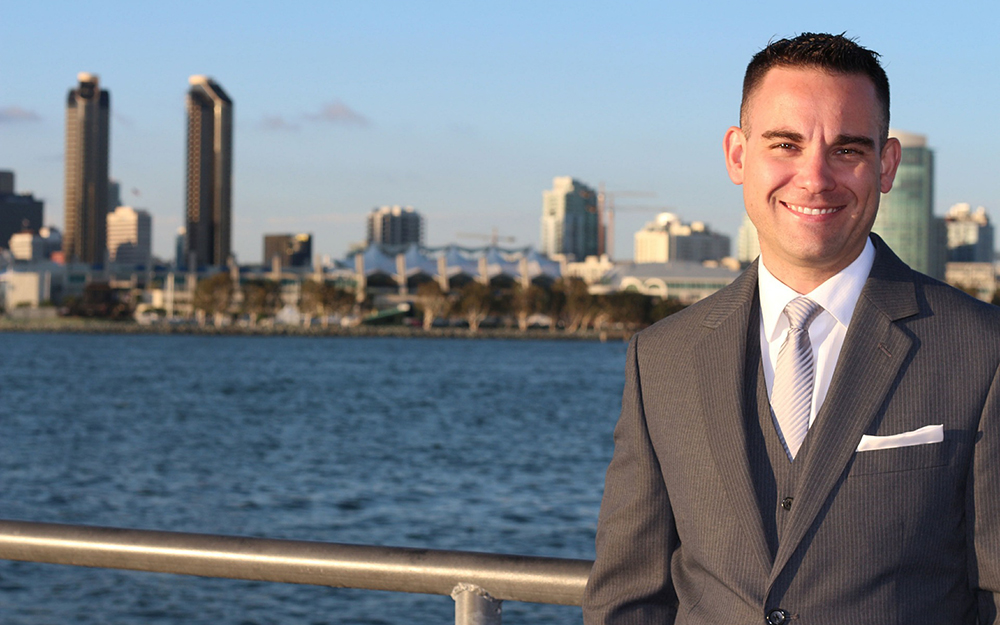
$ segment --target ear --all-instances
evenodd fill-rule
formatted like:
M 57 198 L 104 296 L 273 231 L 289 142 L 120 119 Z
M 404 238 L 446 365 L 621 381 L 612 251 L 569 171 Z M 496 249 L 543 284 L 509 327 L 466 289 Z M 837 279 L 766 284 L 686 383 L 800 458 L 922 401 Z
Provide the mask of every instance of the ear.
M 883 147 L 880 158 L 880 192 L 887 193 L 891 190 L 901 157 L 901 145 L 897 138 L 889 138 Z
M 726 131 L 724 138 L 724 149 L 727 172 L 733 183 L 739 185 L 743 183 L 744 175 L 744 160 L 746 149 L 746 138 L 739 127 L 733 126 Z

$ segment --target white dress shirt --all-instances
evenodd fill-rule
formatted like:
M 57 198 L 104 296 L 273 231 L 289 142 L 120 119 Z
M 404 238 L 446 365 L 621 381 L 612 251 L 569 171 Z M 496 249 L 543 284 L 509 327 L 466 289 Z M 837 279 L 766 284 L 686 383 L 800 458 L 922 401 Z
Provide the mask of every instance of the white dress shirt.
M 762 358 L 768 397 L 772 395 L 775 369 L 779 350 L 785 339 L 789 326 L 788 319 L 783 313 L 785 306 L 796 297 L 805 296 L 822 306 L 823 310 L 813 321 L 808 329 L 815 366 L 815 381 L 809 421 L 811 427 L 827 394 L 853 313 L 874 261 L 875 251 L 869 238 L 860 256 L 847 267 L 809 293 L 799 294 L 773 276 L 766 268 L 766 260 L 762 254 L 759 262 L 760 332 Z

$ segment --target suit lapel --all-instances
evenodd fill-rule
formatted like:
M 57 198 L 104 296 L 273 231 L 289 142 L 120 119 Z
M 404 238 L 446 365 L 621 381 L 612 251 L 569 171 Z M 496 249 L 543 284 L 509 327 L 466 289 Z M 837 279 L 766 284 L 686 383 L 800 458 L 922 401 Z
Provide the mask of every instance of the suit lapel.
M 709 445 L 735 513 L 746 534 L 748 542 L 764 571 L 771 571 L 772 563 L 757 502 L 747 454 L 745 373 L 748 327 L 757 292 L 757 272 L 755 263 L 727 289 L 703 322 L 707 331 L 694 350 L 701 383 L 700 393 Z
M 818 514 L 838 484 L 861 439 L 878 415 L 914 346 L 910 338 L 894 322 L 919 312 L 911 271 L 874 235 L 877 253 L 875 263 L 854 312 L 826 399 L 800 451 L 804 465 L 800 468 L 795 503 L 781 537 L 769 585 L 776 579 L 816 520 Z

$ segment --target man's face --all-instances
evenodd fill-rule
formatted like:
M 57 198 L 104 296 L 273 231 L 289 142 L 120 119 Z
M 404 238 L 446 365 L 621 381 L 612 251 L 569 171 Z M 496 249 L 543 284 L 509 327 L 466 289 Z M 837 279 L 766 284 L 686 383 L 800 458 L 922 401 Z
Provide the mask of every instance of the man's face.
M 797 285 L 810 290 L 850 264 L 861 253 L 876 216 L 880 192 L 890 191 L 900 156 L 899 142 L 893 138 L 880 147 L 880 110 L 872 81 L 864 75 L 833 74 L 810 68 L 771 68 L 750 97 L 745 129 L 729 128 L 725 140 L 727 169 L 734 184 L 742 184 L 746 211 L 758 231 L 762 256 L 772 274 L 798 291 Z

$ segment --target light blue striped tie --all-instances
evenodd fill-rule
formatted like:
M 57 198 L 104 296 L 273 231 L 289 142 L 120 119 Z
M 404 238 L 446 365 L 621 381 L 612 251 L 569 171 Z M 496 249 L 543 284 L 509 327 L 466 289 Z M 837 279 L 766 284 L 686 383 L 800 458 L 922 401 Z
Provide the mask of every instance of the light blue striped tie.
M 812 351 L 808 330 L 810 324 L 823 309 L 820 305 L 805 297 L 799 297 L 789 303 L 783 311 L 791 324 L 786 337 L 778 353 L 771 403 L 782 439 L 790 458 L 794 459 L 808 431 L 815 373 Z

